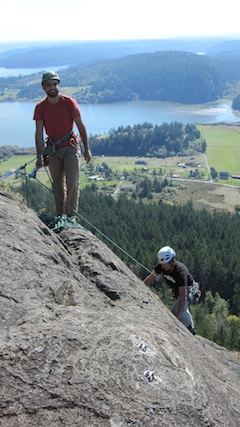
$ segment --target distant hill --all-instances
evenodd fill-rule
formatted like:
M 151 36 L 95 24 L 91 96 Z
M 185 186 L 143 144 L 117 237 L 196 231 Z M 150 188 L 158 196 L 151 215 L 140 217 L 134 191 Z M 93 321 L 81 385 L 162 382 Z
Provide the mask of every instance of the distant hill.
M 236 60 L 240 60 L 240 40 L 225 40 L 223 41 L 218 43 L 213 47 L 211 51 L 211 55 L 220 56 L 222 57 L 220 58 L 224 58 L 224 57 L 229 59 L 234 57 Z
M 166 101 L 187 104 L 196 104 L 209 102 L 222 98 L 224 91 L 240 80 L 240 61 L 227 61 L 214 57 L 187 52 L 173 51 L 161 51 L 159 52 L 138 54 L 98 61 L 87 65 L 75 65 L 60 71 L 61 83 L 61 89 L 65 88 L 65 93 L 73 95 L 78 103 L 85 104 L 122 102 L 140 100 Z M 41 73 L 28 76 L 0 78 L 0 100 L 31 101 L 44 96 L 40 83 Z
M 236 50 L 237 45 L 240 41 L 230 40 L 215 37 L 201 38 L 191 38 L 160 39 L 146 40 L 133 40 L 111 41 L 93 41 L 43 42 L 31 42 L 22 44 L 18 43 L 14 45 L 4 44 L 0 45 L 0 67 L 9 68 L 32 68 L 65 65 L 76 65 L 85 64 L 94 61 L 104 59 L 116 58 L 139 53 L 152 53 L 158 51 L 186 51 L 194 53 L 204 53 L 208 55 L 229 51 Z M 238 51 L 240 57 L 240 50 L 238 45 Z
M 29 46 L 7 50 L 0 53 L 0 67 L 18 68 L 31 67 L 47 69 L 47 68 L 66 64 L 66 68 L 60 70 L 61 82 L 61 87 L 65 89 L 65 93 L 74 96 L 79 103 L 109 103 L 142 100 L 149 100 L 174 102 L 186 104 L 196 104 L 214 101 L 223 97 L 224 92 L 231 90 L 237 96 L 236 88 L 240 80 L 240 41 L 228 41 L 212 39 L 201 40 L 195 39 L 171 39 L 167 40 L 156 40 L 72 43 L 68 42 L 45 45 Z M 0 101 L 30 101 L 42 98 L 43 94 L 40 82 L 42 72 L 26 76 L 0 78 Z

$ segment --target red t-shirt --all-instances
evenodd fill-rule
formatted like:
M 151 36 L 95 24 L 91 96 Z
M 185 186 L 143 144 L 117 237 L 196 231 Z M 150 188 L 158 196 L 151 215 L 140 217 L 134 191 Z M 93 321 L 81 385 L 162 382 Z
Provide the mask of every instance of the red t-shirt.
M 55 104 L 51 104 L 46 98 L 42 100 L 36 105 L 33 118 L 36 121 L 43 121 L 43 122 L 47 136 L 54 142 L 58 141 L 60 139 L 72 131 L 74 123 L 74 119 L 80 116 L 80 110 L 77 103 L 73 98 L 60 94 L 58 102 Z

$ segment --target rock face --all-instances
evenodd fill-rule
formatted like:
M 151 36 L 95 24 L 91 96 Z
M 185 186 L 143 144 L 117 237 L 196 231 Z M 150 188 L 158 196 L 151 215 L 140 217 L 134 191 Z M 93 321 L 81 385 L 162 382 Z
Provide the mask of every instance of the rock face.
M 239 427 L 240 423 L 240 365 L 233 354 L 199 336 L 192 336 L 160 301 L 125 265 L 110 249 L 90 232 L 79 229 L 64 230 L 58 236 L 44 225 L 33 211 L 17 200 L 13 200 L 10 195 L 2 192 L 0 196 L 0 222 L 1 226 L 0 243 L 1 279 L 0 292 L 0 427 L 61 427 L 117 427 L 136 426 L 159 427 L 214 427 Z

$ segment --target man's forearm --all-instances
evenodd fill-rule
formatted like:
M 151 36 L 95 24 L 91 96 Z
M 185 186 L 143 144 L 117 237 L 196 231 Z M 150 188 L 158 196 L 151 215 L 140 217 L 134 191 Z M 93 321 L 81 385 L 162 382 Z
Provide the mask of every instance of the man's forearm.
M 44 142 L 42 136 L 43 135 L 38 136 L 36 132 L 35 139 L 36 150 L 38 155 L 41 155 L 44 148 Z
M 185 300 L 184 298 L 180 298 L 179 302 L 179 306 L 178 311 L 176 314 L 176 317 L 179 319 L 181 316 L 184 310 L 185 304 Z

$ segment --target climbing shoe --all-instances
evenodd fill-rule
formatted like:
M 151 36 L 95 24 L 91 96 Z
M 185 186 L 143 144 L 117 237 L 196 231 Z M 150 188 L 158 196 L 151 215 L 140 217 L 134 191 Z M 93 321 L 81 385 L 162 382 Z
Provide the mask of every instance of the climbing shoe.
M 190 325 L 187 329 L 194 335 L 196 335 L 196 332 L 194 328 Z

